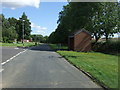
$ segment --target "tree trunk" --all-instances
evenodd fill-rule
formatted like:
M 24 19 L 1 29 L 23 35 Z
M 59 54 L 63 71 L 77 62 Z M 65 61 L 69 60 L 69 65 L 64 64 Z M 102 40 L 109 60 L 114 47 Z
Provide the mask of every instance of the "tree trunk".
M 99 38 L 96 34 L 95 37 L 95 43 L 98 43 L 96 42 L 100 39 Z
M 106 42 L 108 42 L 108 34 L 105 35 Z

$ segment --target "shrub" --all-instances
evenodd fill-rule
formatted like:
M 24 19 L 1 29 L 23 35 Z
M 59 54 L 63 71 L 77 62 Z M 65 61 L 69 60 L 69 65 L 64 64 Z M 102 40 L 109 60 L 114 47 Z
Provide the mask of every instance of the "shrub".
M 93 45 L 92 50 L 95 51 L 107 53 L 120 53 L 120 41 L 111 41 L 107 42 L 97 42 L 96 44 L 94 43 L 91 44 Z

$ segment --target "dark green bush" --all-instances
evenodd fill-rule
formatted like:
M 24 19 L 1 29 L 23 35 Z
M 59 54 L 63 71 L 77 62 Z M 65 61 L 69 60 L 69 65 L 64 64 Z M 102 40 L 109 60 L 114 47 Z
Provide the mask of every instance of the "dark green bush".
M 3 42 L 6 43 L 7 43 L 9 39 L 7 38 L 9 37 L 3 37 Z
M 106 53 L 120 53 L 120 41 L 111 41 L 107 42 L 102 42 L 92 43 L 92 50 L 94 51 Z
M 13 40 L 8 40 L 8 43 L 13 43 L 15 41 Z

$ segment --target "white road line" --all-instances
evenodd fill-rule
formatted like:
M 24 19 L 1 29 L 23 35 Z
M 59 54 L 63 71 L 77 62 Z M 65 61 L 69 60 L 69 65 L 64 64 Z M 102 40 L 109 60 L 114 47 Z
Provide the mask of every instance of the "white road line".
M 3 65 L 10 61 L 22 53 L 25 53 L 23 52 L 27 51 L 27 49 L 25 50 L 21 52 L 20 52 L 14 56 L 2 63 L 0 64 Z
M 0 74 L 3 70 L 5 69 L 0 69 Z
M 13 48 L 16 49 L 20 49 L 18 48 Z

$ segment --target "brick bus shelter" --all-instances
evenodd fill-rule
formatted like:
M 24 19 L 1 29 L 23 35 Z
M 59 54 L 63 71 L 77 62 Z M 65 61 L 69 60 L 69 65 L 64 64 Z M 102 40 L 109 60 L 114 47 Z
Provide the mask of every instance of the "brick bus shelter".
M 87 30 L 83 29 L 79 30 L 68 37 L 68 45 L 70 50 L 79 51 L 88 52 L 86 51 L 91 51 L 91 39 L 92 41 L 91 35 Z

